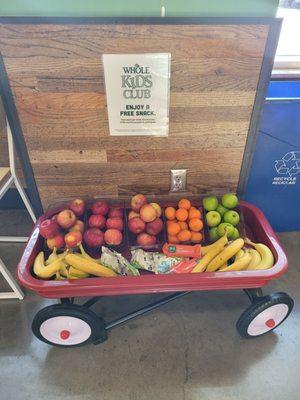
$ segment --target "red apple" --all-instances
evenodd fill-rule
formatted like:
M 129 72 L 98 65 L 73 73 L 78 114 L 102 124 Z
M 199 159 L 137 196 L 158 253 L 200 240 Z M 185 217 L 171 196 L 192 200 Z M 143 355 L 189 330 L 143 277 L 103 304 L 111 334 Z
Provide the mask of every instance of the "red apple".
M 62 228 L 67 229 L 68 229 L 74 225 L 76 221 L 76 217 L 73 211 L 68 209 L 67 209 L 60 212 L 57 217 L 57 222 Z
M 118 245 L 122 242 L 122 238 L 123 238 L 122 234 L 119 230 L 115 229 L 108 229 L 104 234 L 104 239 L 106 244 L 111 245 Z
M 55 236 L 59 233 L 59 228 L 58 223 L 51 219 L 46 219 L 40 223 L 40 232 L 41 236 L 47 239 L 51 238 Z
M 156 243 L 156 237 L 147 233 L 140 233 L 137 237 L 137 244 L 141 246 L 150 246 Z
M 128 214 L 128 220 L 129 220 L 136 217 L 140 217 L 140 214 L 134 211 L 130 211 Z
M 101 214 L 97 214 L 95 215 L 91 215 L 89 218 L 88 223 L 90 227 L 100 228 L 104 228 L 106 223 L 106 221 L 105 217 Z
M 65 246 L 65 243 L 63 235 L 59 234 L 53 237 L 54 238 L 47 239 L 47 245 L 50 250 L 53 250 L 55 248 L 59 249 Z
M 108 218 L 106 222 L 106 225 L 107 229 L 117 229 L 121 231 L 123 230 L 123 222 L 122 218 L 116 217 L 112 218 Z
M 148 204 L 141 206 L 140 213 L 141 219 L 146 222 L 150 222 L 154 221 L 157 217 L 157 214 L 155 208 L 149 204 Z
M 66 245 L 69 248 L 73 248 L 77 246 L 81 243 L 82 239 L 82 234 L 81 232 L 77 230 L 76 232 L 76 230 L 66 234 L 64 238 Z
M 139 212 L 142 206 L 146 204 L 147 204 L 147 198 L 142 194 L 138 194 L 134 196 L 133 196 L 131 200 L 131 207 L 133 211 L 138 212 Z
M 130 219 L 128 222 L 128 227 L 129 231 L 135 234 L 137 234 L 142 232 L 145 230 L 146 226 L 145 222 L 138 217 L 137 217 Z
M 80 231 L 82 234 L 84 230 L 84 222 L 80 220 L 77 220 L 73 226 L 69 229 L 69 232 L 74 231 Z
M 85 201 L 81 199 L 76 199 L 72 201 L 69 206 L 70 210 L 72 210 L 76 216 L 81 216 L 84 214 L 85 210 Z
M 109 210 L 108 217 L 111 218 L 117 217 L 122 218 L 123 216 L 123 209 L 121 208 L 114 207 Z
M 104 235 L 102 231 L 100 229 L 96 228 L 90 228 L 84 232 L 84 242 L 90 247 L 98 247 L 102 245 L 104 241 Z
M 163 222 L 160 218 L 156 218 L 155 220 L 146 224 L 146 232 L 151 235 L 156 235 L 160 233 L 162 231 L 163 227 Z
M 93 214 L 97 214 L 106 215 L 108 213 L 109 207 L 107 203 L 108 202 L 102 201 L 95 201 L 92 205 L 92 212 Z

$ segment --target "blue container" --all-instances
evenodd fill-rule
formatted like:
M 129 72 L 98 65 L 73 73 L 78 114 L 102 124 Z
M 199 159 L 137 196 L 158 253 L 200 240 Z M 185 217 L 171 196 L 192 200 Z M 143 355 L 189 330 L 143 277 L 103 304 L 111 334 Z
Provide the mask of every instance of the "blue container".
M 268 94 L 264 108 L 255 151 L 245 195 L 245 199 L 261 208 L 276 231 L 300 231 L 300 82 L 276 82 L 270 82 Z

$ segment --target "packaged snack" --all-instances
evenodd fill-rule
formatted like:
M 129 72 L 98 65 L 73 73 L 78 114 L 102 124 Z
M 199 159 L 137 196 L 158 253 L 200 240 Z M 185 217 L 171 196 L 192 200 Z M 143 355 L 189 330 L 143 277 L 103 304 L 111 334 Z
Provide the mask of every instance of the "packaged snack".
M 103 265 L 111 269 L 117 273 L 123 275 L 136 275 L 134 276 L 140 275 L 138 269 L 137 269 L 128 262 L 121 254 L 116 252 L 116 251 L 111 250 L 104 246 L 102 246 L 102 252 L 100 261 L 102 265 Z
M 157 274 L 162 273 L 169 273 L 170 269 L 181 261 L 181 258 L 175 257 L 168 257 L 162 253 L 152 252 L 147 252 L 142 249 L 137 249 L 132 251 L 131 265 L 135 267 L 135 268 L 147 270 L 153 272 Z

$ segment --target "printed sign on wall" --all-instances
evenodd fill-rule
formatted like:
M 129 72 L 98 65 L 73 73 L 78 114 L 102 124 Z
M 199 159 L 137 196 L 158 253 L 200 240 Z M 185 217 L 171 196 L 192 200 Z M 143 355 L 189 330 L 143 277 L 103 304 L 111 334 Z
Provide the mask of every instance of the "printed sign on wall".
M 169 53 L 150 53 L 148 54 L 104 54 L 103 59 L 109 123 L 110 135 L 119 136 L 147 135 L 154 136 L 167 136 L 169 127 L 169 98 L 170 76 L 170 60 L 171 58 Z

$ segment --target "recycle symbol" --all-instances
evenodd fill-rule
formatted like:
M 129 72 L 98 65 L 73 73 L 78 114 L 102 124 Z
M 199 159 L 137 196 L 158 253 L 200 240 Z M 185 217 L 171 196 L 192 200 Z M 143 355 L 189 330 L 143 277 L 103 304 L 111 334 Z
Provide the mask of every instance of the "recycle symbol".
M 300 171 L 300 151 L 292 151 L 287 153 L 281 158 L 283 159 L 277 160 L 275 162 L 275 168 L 277 173 L 281 175 L 287 175 L 291 177 L 297 175 Z

